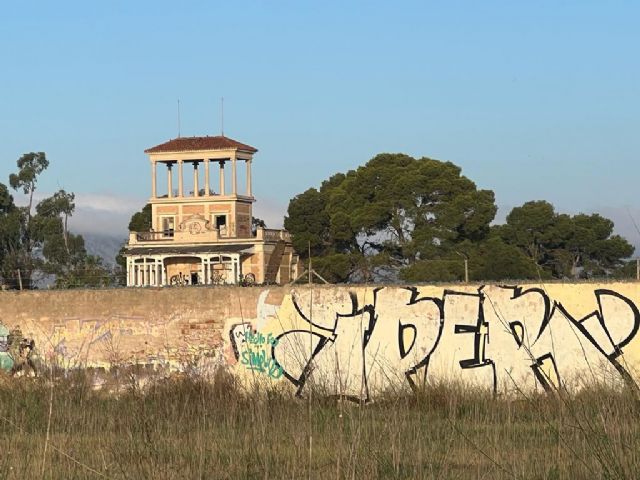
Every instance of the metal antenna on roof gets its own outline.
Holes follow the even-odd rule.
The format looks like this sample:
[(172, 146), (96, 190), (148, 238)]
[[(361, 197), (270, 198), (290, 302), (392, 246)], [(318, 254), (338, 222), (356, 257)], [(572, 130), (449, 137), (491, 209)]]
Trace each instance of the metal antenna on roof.
[(224, 97), (221, 97), (221, 136), (224, 136)]
[(180, 101), (178, 98), (177, 103), (177, 118), (178, 134), (178, 138), (182, 137), (181, 136), (181, 132), (180, 115)]

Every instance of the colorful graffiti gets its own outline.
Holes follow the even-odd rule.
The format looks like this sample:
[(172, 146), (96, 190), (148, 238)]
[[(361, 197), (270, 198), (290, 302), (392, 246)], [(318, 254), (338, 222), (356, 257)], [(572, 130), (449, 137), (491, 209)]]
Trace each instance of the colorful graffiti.
[(20, 373), (37, 376), (37, 369), (34, 360), (35, 343), (34, 340), (23, 337), (22, 332), (19, 327), (10, 330), (5, 326), (0, 323), (0, 369), (12, 375)]
[(9, 343), (8, 339), (9, 335), (9, 331), (4, 325), (0, 324), (0, 370), (11, 371), (13, 367), (14, 363), (13, 359), (9, 352)]
[[(295, 387), (298, 395), (303, 396), (308, 388), (317, 387), (331, 394), (360, 401), (367, 401), (378, 392), (402, 384), (415, 387), (420, 384), (452, 381), (488, 387), (498, 394), (540, 388), (550, 391), (560, 388), (574, 390), (593, 382), (637, 386), (638, 376), (635, 369), (640, 351), (637, 335), (640, 324), (640, 314), (634, 302), (612, 289), (598, 288), (590, 290), (595, 308), (584, 314), (575, 312), (541, 287), (488, 286), (464, 291), (443, 288), (438, 295), (435, 287), (377, 288), (369, 291), (340, 289), (294, 291), (284, 299), (278, 311), (263, 323), (260, 334), (244, 325), (233, 327), (232, 342), (241, 365), (263, 372), (273, 368)], [(265, 341), (260, 346), (271, 346), (269, 353), (263, 348), (256, 356), (239, 350), (237, 345), (247, 345), (257, 336)]]
[(250, 324), (245, 323), (232, 326), (230, 335), (236, 359), (249, 371), (267, 375), (268, 377), (276, 380), (280, 378), (284, 373), (281, 367), (273, 357), (272, 350), (278, 345), (278, 339), (271, 334), (265, 335), (252, 329)]

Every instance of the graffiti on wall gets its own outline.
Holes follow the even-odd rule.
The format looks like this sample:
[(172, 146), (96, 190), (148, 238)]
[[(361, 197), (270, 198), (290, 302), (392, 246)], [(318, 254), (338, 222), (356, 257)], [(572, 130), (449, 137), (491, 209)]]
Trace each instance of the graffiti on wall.
[(24, 337), (19, 326), (10, 330), (2, 324), (0, 324), (0, 370), (7, 371), (11, 376), (19, 373), (37, 375), (37, 369), (34, 360), (35, 343), (33, 339), (29, 339)]
[[(24, 333), (13, 337), (34, 339), (38, 357), (66, 368), (86, 367), (107, 369), (114, 366), (142, 365), (177, 370), (197, 367), (197, 371), (209, 371), (224, 365), (239, 375), (262, 381), (274, 381), (304, 397), (314, 389), (360, 401), (372, 399), (385, 390), (451, 382), (476, 385), (501, 394), (520, 391), (568, 389), (572, 391), (587, 383), (598, 382), (613, 386), (640, 385), (640, 283), (550, 284), (543, 286), (473, 286), (469, 285), (367, 288), (363, 286), (341, 287), (246, 289), (203, 289), (190, 301), (184, 301), (185, 291), (165, 290), (138, 292), (120, 303), (122, 292), (110, 291), (73, 294), (73, 301), (54, 292), (4, 297), (2, 314), (10, 330), (21, 324)], [(0, 355), (7, 366), (16, 356), (9, 353), (9, 333), (0, 337)], [(44, 306), (43, 296), (64, 307), (51, 310)]]
[(281, 367), (273, 357), (272, 350), (278, 345), (278, 340), (270, 333), (266, 335), (253, 329), (249, 323), (241, 323), (233, 326), (230, 332), (230, 337), (236, 360), (245, 368), (249, 371), (267, 375), (270, 378), (277, 380), (283, 375), (283, 371)]
[(238, 362), (250, 370), (265, 373), (275, 379), (282, 377), (292, 384), (301, 397), (308, 388), (321, 388), (329, 393), (359, 401), (368, 400), (380, 390), (402, 384), (415, 387), (421, 384), (454, 381), (487, 387), (497, 393), (540, 388), (550, 391), (563, 387), (573, 389), (594, 381), (637, 386), (633, 361), (640, 353), (640, 337), (636, 338), (640, 324), (640, 314), (635, 302), (611, 289), (592, 289), (594, 309), (580, 316), (541, 288), (510, 286), (489, 286), (463, 291), (446, 289), (439, 292), (433, 287), (424, 288), (430, 293), (422, 293), (420, 288), (377, 288), (365, 294), (339, 289), (292, 292), (258, 333), (246, 324), (235, 325), (230, 333)]

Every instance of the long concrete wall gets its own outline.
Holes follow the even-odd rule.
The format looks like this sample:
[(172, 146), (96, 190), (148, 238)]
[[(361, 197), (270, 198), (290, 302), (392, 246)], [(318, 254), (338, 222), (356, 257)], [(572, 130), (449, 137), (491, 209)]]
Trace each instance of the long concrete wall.
[(595, 382), (618, 386), (628, 383), (640, 386), (640, 283), (502, 285), (473, 286), (469, 285), (388, 287), (355, 286), (247, 288), (234, 287), (12, 292), (0, 292), (0, 322), (11, 329), (19, 325), (25, 336), (34, 337), (40, 357), (68, 368), (134, 365), (173, 369), (226, 367), (245, 380), (280, 383), (302, 395), (314, 386), (330, 393), (367, 401), (386, 389), (407, 388), (412, 385), (453, 381), (485, 387), (500, 394), (566, 386), (570, 391)]

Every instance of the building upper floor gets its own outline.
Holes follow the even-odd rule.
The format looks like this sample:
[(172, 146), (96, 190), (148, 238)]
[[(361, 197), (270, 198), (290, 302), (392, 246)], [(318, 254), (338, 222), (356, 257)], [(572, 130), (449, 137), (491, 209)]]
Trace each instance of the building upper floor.
[[(194, 244), (240, 241), (290, 241), (289, 233), (285, 231), (256, 228), (253, 224), (253, 203), (251, 163), (258, 149), (224, 136), (201, 137), (179, 137), (146, 150), (151, 164), (151, 230), (146, 232), (130, 232), (129, 245), (152, 244)], [(157, 180), (160, 172), (166, 173), (166, 190)]]
[[(151, 203), (168, 203), (198, 201), (202, 197), (225, 197), (230, 200), (239, 199), (246, 201), (253, 201), (251, 168), (253, 156), (258, 149), (224, 136), (206, 136), (204, 137), (179, 137), (145, 150), (149, 157), (151, 165)], [(163, 188), (158, 180), (161, 168), (165, 168), (166, 180), (166, 188)], [(239, 163), (244, 165), (243, 172), (239, 167)], [(239, 185), (241, 177), (243, 185)]]

